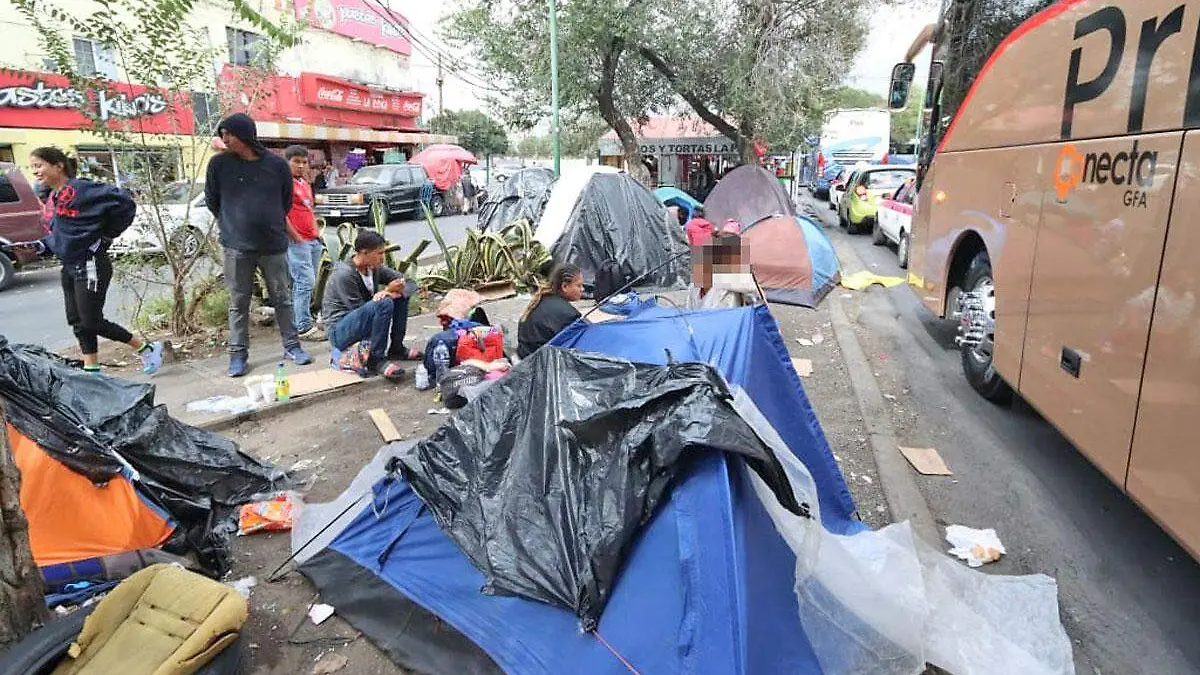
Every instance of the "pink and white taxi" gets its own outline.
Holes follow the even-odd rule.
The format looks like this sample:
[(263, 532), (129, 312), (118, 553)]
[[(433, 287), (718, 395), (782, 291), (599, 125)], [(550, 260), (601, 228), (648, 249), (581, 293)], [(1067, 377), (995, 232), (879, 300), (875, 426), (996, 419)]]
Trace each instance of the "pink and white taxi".
[(896, 243), (899, 266), (905, 270), (908, 266), (911, 242), (913, 207), (917, 193), (915, 177), (909, 179), (889, 197), (880, 202), (872, 233), (874, 244), (880, 245), (890, 242)]

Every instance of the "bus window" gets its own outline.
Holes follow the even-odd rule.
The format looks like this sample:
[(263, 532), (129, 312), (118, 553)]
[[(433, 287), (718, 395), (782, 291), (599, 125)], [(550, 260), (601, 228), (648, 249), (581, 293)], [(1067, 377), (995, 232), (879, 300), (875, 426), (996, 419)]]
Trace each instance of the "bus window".
[(942, 14), (945, 26), (939, 37), (935, 59), (944, 63), (941, 82), (930, 82), (930, 89), (940, 85), (939, 107), (935, 112), (935, 125), (931, 134), (935, 149), (940, 142), (980, 71), (1000, 43), (1019, 26), (1038, 12), (1054, 4), (1055, 0), (944, 0)]

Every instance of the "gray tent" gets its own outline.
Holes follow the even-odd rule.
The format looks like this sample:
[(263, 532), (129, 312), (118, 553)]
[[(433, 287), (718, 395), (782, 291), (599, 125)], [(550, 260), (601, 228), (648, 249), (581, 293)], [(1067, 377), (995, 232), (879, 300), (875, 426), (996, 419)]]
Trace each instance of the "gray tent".
[(733, 170), (718, 182), (704, 202), (705, 218), (718, 226), (731, 218), (746, 228), (759, 221), (776, 215), (789, 216), (797, 215), (790, 197), (774, 175), (759, 166), (745, 165)]

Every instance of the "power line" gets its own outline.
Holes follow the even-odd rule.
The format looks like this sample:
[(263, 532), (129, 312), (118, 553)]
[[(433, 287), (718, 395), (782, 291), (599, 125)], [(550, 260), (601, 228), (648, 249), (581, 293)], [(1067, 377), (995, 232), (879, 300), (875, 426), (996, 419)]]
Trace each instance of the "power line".
[[(366, 1), (366, 6), (380, 18), (398, 30), (403, 31), (409, 38), (413, 49), (432, 61), (437, 62), (441, 59), (449, 61), (446, 70), (457, 77), (461, 82), (478, 89), (499, 93), (508, 93), (504, 90), (474, 79), (474, 75), (467, 77), (468, 73), (462, 63), (451, 55), (440, 52), (437, 48), (431, 47), (416, 37), (409, 27), (397, 19), (396, 14), (379, 0), (375, 0), (374, 4)], [(388, 14), (380, 13), (380, 8)]]

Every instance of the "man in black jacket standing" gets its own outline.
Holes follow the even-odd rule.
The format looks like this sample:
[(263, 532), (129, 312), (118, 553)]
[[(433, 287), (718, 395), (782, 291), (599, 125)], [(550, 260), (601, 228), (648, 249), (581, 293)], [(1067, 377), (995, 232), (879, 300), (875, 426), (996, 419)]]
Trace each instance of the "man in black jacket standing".
[(225, 281), (230, 293), (229, 324), (230, 377), (242, 377), (248, 370), (250, 303), (256, 270), (261, 270), (273, 305), (286, 357), (299, 365), (311, 364), (312, 358), (302, 349), (294, 322), (290, 276), (287, 261), (288, 237), (285, 217), (292, 205), (293, 178), (287, 162), (267, 149), (258, 141), (256, 125), (248, 115), (237, 113), (219, 123), (217, 133), (227, 150), (211, 159), (207, 169), (205, 188), (207, 206), (217, 219), (224, 256)]

